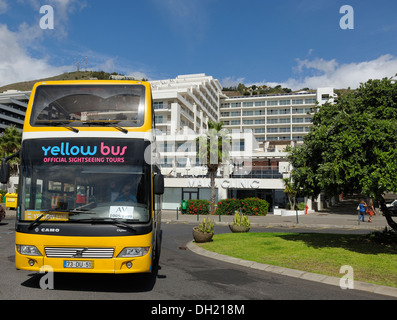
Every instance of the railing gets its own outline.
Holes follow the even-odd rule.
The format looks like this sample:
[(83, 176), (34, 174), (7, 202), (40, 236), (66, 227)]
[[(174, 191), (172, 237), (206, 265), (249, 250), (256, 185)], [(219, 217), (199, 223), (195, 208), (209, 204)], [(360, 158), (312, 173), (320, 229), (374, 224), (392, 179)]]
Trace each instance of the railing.
[[(283, 179), (283, 174), (279, 172), (278, 168), (267, 166), (253, 166), (252, 168), (248, 167), (240, 167), (232, 169), (230, 174), (230, 178), (247, 179)], [(172, 167), (168, 164), (162, 167), (164, 173), (166, 178), (210, 178), (204, 167), (193, 167), (189, 168), (183, 167), (179, 167), (169, 170)], [(222, 178), (223, 174), (216, 174), (216, 178)], [(168, 172), (165, 172), (166, 167)]]

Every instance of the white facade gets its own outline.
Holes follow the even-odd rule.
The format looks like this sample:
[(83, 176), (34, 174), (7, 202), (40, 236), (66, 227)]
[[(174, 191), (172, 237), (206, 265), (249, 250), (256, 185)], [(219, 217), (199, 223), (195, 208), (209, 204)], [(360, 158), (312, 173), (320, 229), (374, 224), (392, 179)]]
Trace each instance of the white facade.
[(162, 131), (163, 134), (174, 134), (181, 131), (185, 126), (195, 132), (202, 132), (207, 129), (207, 124), (209, 120), (214, 121), (218, 121), (219, 117), (219, 103), (222, 92), (222, 87), (218, 80), (204, 74), (194, 74), (190, 75), (181, 75), (174, 79), (151, 81), (152, 88), (157, 129)]
[(302, 92), (286, 94), (234, 97), (222, 99), (220, 109), (220, 119), (228, 130), (252, 130), (258, 142), (267, 149), (272, 141), (295, 141), (299, 142), (303, 140), (303, 136), (308, 132), (312, 122), (312, 118), (317, 109), (317, 102), (321, 105), (327, 102), (333, 102), (335, 97), (333, 88), (321, 88), (314, 92)]
[(18, 130), (22, 132), (24, 120), (29, 99), (30, 95), (30, 91), (24, 92), (14, 90), (10, 90), (0, 94), (0, 131), (4, 131), (7, 127), (11, 126), (15, 126)]
[(316, 91), (274, 95), (234, 97), (230, 98), (222, 94), (222, 87), (217, 80), (204, 74), (180, 75), (175, 79), (152, 81), (153, 96), (157, 131), (156, 135), (161, 158), (161, 169), (166, 178), (165, 183), (166, 189), (163, 200), (164, 209), (176, 210), (183, 199), (210, 199), (210, 182), (205, 165), (200, 164), (196, 150), (196, 137), (206, 132), (208, 121), (222, 121), (225, 129), (229, 131), (232, 143), (229, 162), (218, 169), (216, 179), (217, 199), (244, 196), (258, 196), (269, 201), (272, 208), (285, 205), (284, 185), (281, 178), (288, 177), (290, 169), (284, 150), (285, 146), (300, 143), (312, 124), (312, 118), (317, 109), (317, 103), (333, 102), (335, 96), (333, 88), (321, 88)]

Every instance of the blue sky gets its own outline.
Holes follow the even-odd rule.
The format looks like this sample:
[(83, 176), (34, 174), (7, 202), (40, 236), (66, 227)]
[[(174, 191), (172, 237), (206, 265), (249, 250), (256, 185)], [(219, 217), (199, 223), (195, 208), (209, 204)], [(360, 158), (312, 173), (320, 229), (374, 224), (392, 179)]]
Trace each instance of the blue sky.
[[(355, 87), (371, 78), (391, 77), (397, 73), (397, 1), (371, 0), (285, 0), (275, 1), (253, 0), (240, 1), (230, 0), (48, 0), (0, 0), (0, 85), (43, 77), (76, 70), (76, 62), (88, 56), (88, 70), (101, 70), (143, 77), (153, 80), (173, 78), (180, 74), (205, 73), (217, 79), (225, 86), (237, 85), (240, 81), (246, 84), (279, 84), (292, 88), (331, 86), (338, 88)], [(40, 29), (40, 20), (45, 16), (39, 12), (42, 5), (50, 5), (54, 10), (54, 29)], [(339, 12), (342, 5), (350, 5), (354, 11), (354, 29), (341, 29), (340, 20), (345, 16)]]

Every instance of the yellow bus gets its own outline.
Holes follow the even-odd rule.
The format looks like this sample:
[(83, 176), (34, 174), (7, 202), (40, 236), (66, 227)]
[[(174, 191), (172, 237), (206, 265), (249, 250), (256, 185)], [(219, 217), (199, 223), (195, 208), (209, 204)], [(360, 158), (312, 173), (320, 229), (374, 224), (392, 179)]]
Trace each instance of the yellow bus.
[[(54, 272), (103, 273), (123, 274), (151, 272), (159, 259), (161, 244), (161, 196), (164, 191), (164, 180), (156, 163), (153, 105), (150, 84), (146, 82), (130, 81), (55, 81), (37, 83), (32, 91), (25, 119), (21, 149), (18, 154), (21, 164), (16, 220), (15, 251), (15, 261), (17, 269), (39, 271), (45, 266), (50, 266)], [(9, 176), (8, 163), (9, 158), (2, 159), (1, 180), (6, 181)]]

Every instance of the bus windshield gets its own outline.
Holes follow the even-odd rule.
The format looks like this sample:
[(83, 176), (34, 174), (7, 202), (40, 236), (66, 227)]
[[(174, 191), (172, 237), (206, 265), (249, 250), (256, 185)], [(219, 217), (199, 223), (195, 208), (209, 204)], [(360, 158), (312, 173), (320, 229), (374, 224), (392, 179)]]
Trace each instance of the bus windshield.
[(144, 150), (148, 146), (148, 142), (138, 140), (108, 139), (74, 139), (64, 140), (44, 139), (39, 141), (33, 140), (26, 140), (23, 145), (22, 179), (20, 194), (22, 200), (20, 204), (22, 215), (18, 218), (22, 221), (34, 221), (42, 215), (47, 214), (42, 223), (56, 221), (72, 222), (97, 219), (114, 219), (134, 223), (148, 223), (150, 219), (151, 170), (149, 165), (144, 161)]
[(142, 126), (144, 121), (145, 93), (145, 87), (141, 85), (78, 85), (47, 85), (37, 87), (32, 108), (32, 115), (29, 122), (33, 126), (41, 126), (65, 124), (72, 124), (75, 126), (102, 126), (107, 123), (121, 126), (134, 127)]

